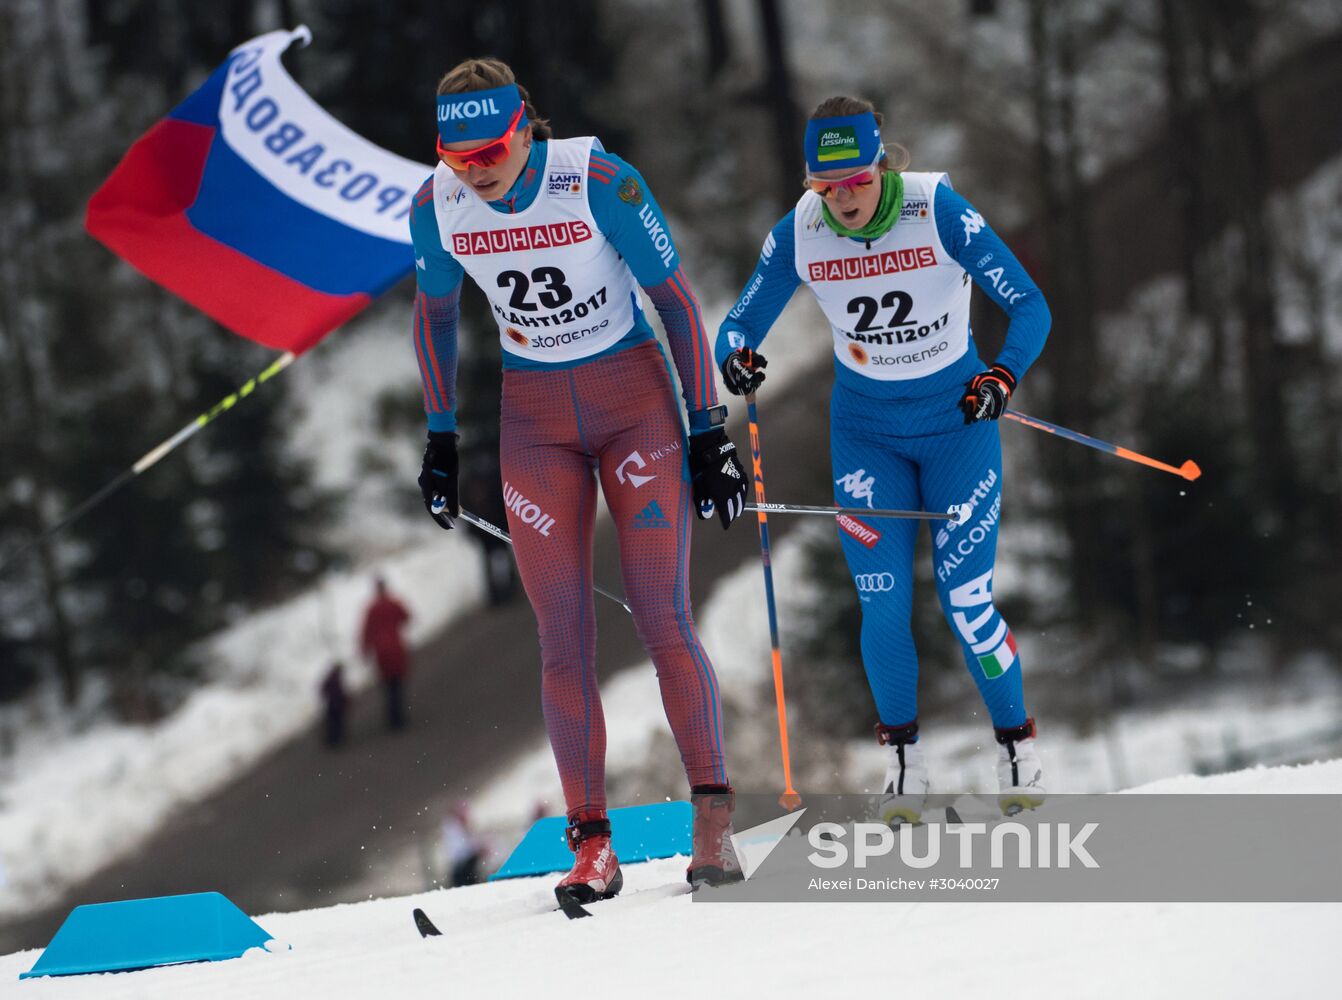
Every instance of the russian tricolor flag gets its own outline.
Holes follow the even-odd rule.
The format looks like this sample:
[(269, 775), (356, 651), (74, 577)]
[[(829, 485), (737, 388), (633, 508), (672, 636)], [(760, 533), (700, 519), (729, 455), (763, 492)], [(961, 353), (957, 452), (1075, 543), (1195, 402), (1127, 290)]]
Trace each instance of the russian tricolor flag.
[(88, 205), (86, 229), (115, 253), (238, 334), (276, 348), (301, 353), (358, 312), (415, 266), (407, 222), (414, 195), (433, 168), (388, 153), (342, 126), (310, 98), (285, 71), (280, 57), (293, 41), (310, 42), (308, 29), (269, 32), (236, 48), (206, 82), (135, 143)]

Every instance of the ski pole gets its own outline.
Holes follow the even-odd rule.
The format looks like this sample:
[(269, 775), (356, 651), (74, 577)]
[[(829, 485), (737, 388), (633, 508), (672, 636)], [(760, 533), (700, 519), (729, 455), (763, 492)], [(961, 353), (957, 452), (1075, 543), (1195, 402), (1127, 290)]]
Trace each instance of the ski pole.
[(771, 550), (768, 529), (767, 510), (771, 507), (766, 502), (762, 471), (762, 457), (756, 405), (754, 392), (745, 396), (747, 404), (750, 442), (753, 464), (754, 490), (758, 503), (751, 506), (757, 512), (771, 646), (771, 652), (785, 789), (779, 800), (781, 806), (791, 811), (800, 806), (802, 801), (792, 784), (781, 653), (771, 563)]
[(972, 511), (972, 504), (954, 504), (946, 513), (912, 510), (884, 509), (870, 509), (858, 507), (817, 506), (762, 502), (757, 504), (746, 504), (743, 510), (761, 513), (796, 514), (839, 516), (894, 518), (932, 520), (946, 520), (961, 524), (967, 521)]
[(1201, 470), (1191, 458), (1178, 467), (1164, 463), (1126, 448), (1112, 444), (1018, 412), (1006, 411), (1002, 416), (1029, 427), (1062, 437), (1097, 450), (1162, 471), (1177, 475), (1191, 482), (1201, 476)]
[[(463, 508), (460, 514), (460, 518), (480, 530), (495, 537), (512, 547), (513, 541), (507, 532), (491, 523), (471, 513)], [(632, 615), (632, 610), (624, 600), (594, 582), (593, 588), (597, 593), (617, 603)], [(441, 509), (433, 511), (441, 514)]]
[(86, 499), (61, 519), (38, 536), (19, 546), (0, 565), (1, 570), (34, 546), (54, 536), (150, 467), (250, 394), (259, 386), (288, 367), (298, 356), (292, 352), (284, 352), (262, 372), (151, 450)]

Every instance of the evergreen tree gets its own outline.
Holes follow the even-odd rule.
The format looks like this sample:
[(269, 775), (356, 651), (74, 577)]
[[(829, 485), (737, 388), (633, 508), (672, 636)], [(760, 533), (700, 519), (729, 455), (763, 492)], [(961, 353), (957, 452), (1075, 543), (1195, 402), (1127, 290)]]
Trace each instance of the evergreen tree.
[[(7, 463), (0, 542), (9, 547), (30, 540), (191, 418), (263, 368), (271, 353), (228, 333), (118, 261), (83, 232), (84, 204), (130, 144), (253, 31), (246, 2), (208, 10), (171, 5), (47, 4), (36, 2), (0, 9), (0, 46), (3, 50), (0, 164), (0, 381), (7, 412), (0, 435)], [(152, 675), (182, 670), (188, 643), (222, 622), (224, 608), (276, 599), (322, 567), (314, 541), (325, 505), (304, 487), (304, 467), (282, 453), (283, 382), (278, 380), (62, 534), (6, 569), (0, 588), (0, 636), (6, 694), (17, 694), (39, 668), (58, 673), (67, 701), (77, 698), (83, 669), (119, 671), (134, 715), (152, 710)]]

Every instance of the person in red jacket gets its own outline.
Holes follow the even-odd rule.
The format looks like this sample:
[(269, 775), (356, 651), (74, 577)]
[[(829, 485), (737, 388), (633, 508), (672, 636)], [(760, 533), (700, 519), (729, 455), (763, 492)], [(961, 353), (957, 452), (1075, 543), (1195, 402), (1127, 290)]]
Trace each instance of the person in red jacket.
[(375, 582), (376, 592), (365, 613), (361, 642), (363, 653), (375, 662), (385, 692), (388, 728), (395, 730), (403, 729), (407, 721), (404, 686), (409, 667), (409, 657), (400, 631), (410, 619), (410, 614), (401, 602), (390, 594), (385, 579), (377, 578)]

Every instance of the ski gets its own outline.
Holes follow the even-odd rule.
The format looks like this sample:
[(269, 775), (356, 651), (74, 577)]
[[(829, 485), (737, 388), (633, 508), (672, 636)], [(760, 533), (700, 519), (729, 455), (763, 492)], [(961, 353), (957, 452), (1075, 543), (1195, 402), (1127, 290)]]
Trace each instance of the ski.
[(584, 903), (580, 901), (570, 893), (566, 893), (561, 896), (557, 891), (556, 896), (559, 903), (558, 909), (571, 919), (578, 919), (595, 915), (587, 908), (606, 899), (615, 900), (636, 898), (645, 895), (670, 896), (687, 895), (696, 890), (686, 881), (667, 884), (639, 889), (613, 896), (597, 899)]
[(432, 936), (441, 936), (442, 933), (422, 909), (416, 908), (413, 912), (413, 918), (416, 926), (422, 938), (426, 938)]
[(578, 899), (572, 891), (561, 889), (556, 889), (556, 896), (559, 909), (571, 920), (593, 916)]
[[(580, 919), (595, 915), (587, 908), (593, 904), (605, 901), (599, 898), (583, 904), (572, 892), (561, 893), (557, 891), (555, 895), (557, 905), (535, 910), (534, 914), (561, 912), (569, 919)], [(696, 890), (690, 884), (678, 882), (635, 890), (607, 898), (612, 899), (630, 899), (646, 894), (672, 896), (689, 894)], [(443, 935), (423, 909), (417, 908), (412, 911), (415, 925), (422, 938)]]

